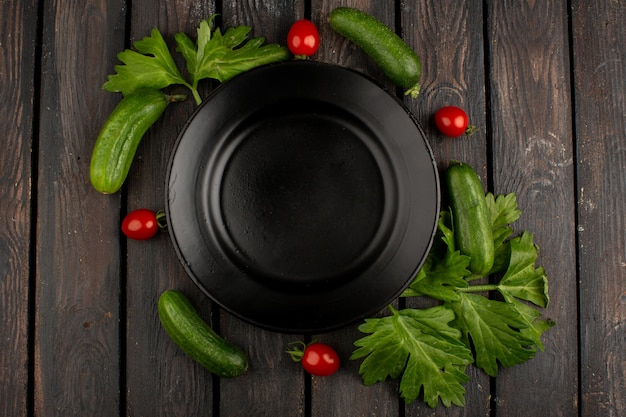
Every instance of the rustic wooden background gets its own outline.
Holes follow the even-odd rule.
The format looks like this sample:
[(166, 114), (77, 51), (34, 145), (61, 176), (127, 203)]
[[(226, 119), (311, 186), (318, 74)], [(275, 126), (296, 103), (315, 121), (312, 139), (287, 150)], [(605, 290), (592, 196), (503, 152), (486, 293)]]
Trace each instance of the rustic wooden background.
[[(4, 132), (0, 164), (0, 416), (400, 416), (541, 416), (616, 417), (626, 415), (626, 121), (626, 3), (618, 0), (462, 0), (335, 0), (259, 0), (217, 1), (167, 0), (6, 0), (0, 2), (0, 125)], [(323, 44), (315, 59), (358, 69), (394, 89), (364, 54), (332, 32), (326, 22), (330, 11), (341, 4), (365, 9), (396, 29), (420, 55), (424, 64), (423, 95), (406, 102), (426, 131), (441, 169), (453, 158), (467, 162), (479, 170), (486, 187), (495, 192), (517, 192), (523, 215), (517, 226), (532, 231), (541, 248), (540, 261), (549, 274), (551, 303), (545, 314), (558, 324), (544, 335), (545, 352), (521, 366), (505, 369), (493, 380), (471, 366), (465, 408), (430, 409), (419, 401), (407, 406), (399, 399), (394, 381), (365, 388), (357, 374), (358, 364), (347, 360), (358, 333), (355, 326), (318, 337), (334, 345), (345, 360), (339, 374), (327, 379), (308, 377), (282, 352), (293, 337), (256, 329), (216, 309), (185, 276), (166, 233), (149, 242), (126, 241), (119, 233), (120, 218), (135, 207), (163, 208), (165, 167), (177, 134), (194, 108), (192, 101), (171, 107), (143, 141), (123, 192), (109, 197), (92, 190), (88, 177), (90, 153), (100, 127), (120, 97), (100, 90), (117, 61), (116, 54), (157, 26), (170, 43), (175, 32), (194, 34), (199, 21), (218, 11), (220, 26), (251, 25), (254, 34), (283, 44), (290, 23), (305, 16), (319, 24)], [(247, 350), (252, 368), (245, 377), (220, 381), (187, 358), (163, 333), (154, 307), (159, 294), (170, 287), (183, 290), (221, 333)], [(468, 139), (453, 140), (440, 137), (430, 122), (433, 112), (444, 103), (463, 106), (481, 131)]]

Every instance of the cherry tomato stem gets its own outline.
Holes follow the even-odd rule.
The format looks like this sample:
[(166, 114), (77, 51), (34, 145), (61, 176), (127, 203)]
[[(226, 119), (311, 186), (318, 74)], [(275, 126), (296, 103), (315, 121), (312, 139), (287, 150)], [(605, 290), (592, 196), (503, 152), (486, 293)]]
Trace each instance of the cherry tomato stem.
[(164, 211), (160, 210), (156, 212), (156, 218), (159, 229), (166, 229), (167, 227), (166, 214)]

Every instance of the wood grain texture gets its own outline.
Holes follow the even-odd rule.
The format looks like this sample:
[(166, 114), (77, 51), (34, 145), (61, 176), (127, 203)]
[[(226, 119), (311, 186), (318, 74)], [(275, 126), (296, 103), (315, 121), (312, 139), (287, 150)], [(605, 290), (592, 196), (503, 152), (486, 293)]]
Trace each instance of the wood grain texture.
[(39, 144), (39, 171), (37, 189), (38, 207), (35, 359), (35, 416), (89, 415), (94, 416), (113, 416), (119, 414), (119, 247), (117, 241), (119, 198), (99, 195), (91, 186), (89, 180), (89, 166), (90, 154), (98, 131), (114, 104), (113, 99), (103, 98), (100, 87), (115, 56), (113, 51), (123, 45), (123, 33), (116, 32), (124, 20), (124, 5), (118, 2), (90, 1), (81, 3), (60, 1), (45, 4), (43, 27), (42, 66)]
[[(301, 369), (293, 363), (285, 351), (289, 342), (300, 338), (262, 330), (245, 323), (226, 312), (222, 312), (220, 326), (221, 332), (247, 351), (250, 363), (250, 370), (244, 377), (220, 381), (220, 413), (225, 416), (303, 416), (305, 412), (304, 379)], [(267, 42), (279, 43), (285, 46), (287, 33), (291, 24), (304, 16), (304, 1), (290, 1), (286, 0), (270, 1), (251, 1), (223, 2), (223, 27), (246, 25), (252, 27), (251, 36), (264, 36)]]
[(554, 319), (558, 324), (544, 335), (545, 352), (538, 352), (535, 358), (519, 366), (501, 370), (496, 382), (496, 415), (516, 415), (522, 408), (527, 415), (568, 416), (577, 413), (577, 371), (578, 361), (576, 315), (576, 253), (571, 243), (575, 238), (575, 206), (571, 102), (567, 29), (567, 2), (493, 2), (489, 4), (488, 17), (491, 106), (493, 162), (493, 188), (496, 193), (516, 193), (522, 216), (515, 226), (518, 232), (528, 230), (534, 234), (534, 241), (541, 247), (537, 264), (545, 267), (550, 284), (551, 305), (543, 312), (544, 317)]
[(355, 348), (353, 342), (365, 335), (357, 331), (357, 324), (343, 329), (326, 334), (314, 336), (316, 340), (328, 344), (336, 349), (341, 361), (341, 366), (338, 372), (330, 377), (312, 377), (311, 416), (347, 415), (354, 416), (370, 417), (399, 416), (401, 403), (398, 393), (398, 381), (390, 380), (369, 386), (365, 386), (359, 373), (360, 360), (349, 360), (350, 356)]
[[(545, 416), (616, 417), (626, 415), (626, 234), (626, 168), (626, 2), (614, 0), (486, 1), (269, 0), (205, 1), (181, 0), (53, 0), (0, 1), (0, 125), (4, 130), (0, 172), (0, 415), (25, 417), (72, 416), (357, 416)], [(117, 53), (159, 27), (179, 64), (185, 65), (174, 47), (173, 35), (181, 30), (193, 37), (199, 21), (218, 11), (220, 26), (250, 24), (253, 35), (283, 44), (291, 22), (309, 16), (320, 28), (322, 44), (315, 58), (366, 73), (394, 94), (399, 92), (365, 53), (332, 31), (327, 22), (331, 9), (346, 5), (362, 8), (396, 29), (423, 59), (422, 93), (417, 100), (402, 98), (426, 132), (441, 171), (453, 158), (473, 164), (486, 187), (498, 193), (516, 192), (524, 215), (514, 226), (532, 231), (549, 278), (551, 303), (544, 314), (558, 323), (544, 335), (545, 352), (523, 365), (503, 370), (493, 381), (475, 367), (468, 368), (467, 406), (430, 409), (419, 400), (407, 406), (399, 398), (396, 380), (365, 387), (357, 373), (360, 362), (348, 360), (359, 334), (356, 325), (315, 337), (336, 347), (343, 362), (340, 371), (330, 378), (310, 377), (283, 352), (289, 342), (304, 338), (260, 330), (214, 307), (186, 275), (165, 232), (149, 242), (129, 241), (118, 233), (121, 216), (137, 207), (164, 208), (166, 167), (175, 139), (196, 106), (191, 100), (170, 106), (143, 140), (123, 191), (114, 195), (100, 195), (90, 186), (87, 168), (98, 131), (122, 96), (101, 91), (101, 85), (114, 70)], [(221, 381), (187, 357), (162, 330), (156, 311), (157, 296), (170, 287), (183, 291), (209, 323), (228, 339), (244, 348), (250, 360), (250, 372), (235, 379)], [(480, 131), (470, 138), (452, 139), (440, 136), (431, 122), (434, 111), (446, 103), (464, 107)], [(406, 301), (411, 307), (428, 307), (428, 299)], [(200, 93), (205, 97), (218, 83), (205, 82)]]
[[(487, 144), (488, 127), (486, 120), (484, 51), (482, 2), (478, 1), (434, 1), (403, 3), (401, 9), (402, 35), (420, 56), (423, 64), (422, 87), (420, 95), (417, 99), (405, 98), (405, 102), (422, 126), (429, 141), (442, 176), (451, 160), (463, 161), (473, 166), (481, 177), (484, 187), (488, 187)], [(471, 365), (466, 371), (471, 379), (465, 384), (466, 394), (466, 406), (445, 408), (440, 405), (437, 409), (437, 415), (454, 416), (477, 416), (490, 415), (490, 380), (488, 375)], [(445, 105), (454, 105), (465, 109), (470, 119), (470, 123), (478, 127), (479, 131), (469, 137), (449, 138), (441, 135), (434, 124), (433, 117), (435, 111)], [(405, 407), (406, 416), (428, 415), (434, 411), (419, 400)], [(407, 307), (420, 308), (429, 306), (431, 300), (407, 300)], [(442, 191), (442, 207), (446, 206), (447, 195)]]
[(242, 347), (247, 354), (249, 361), (249, 370), (245, 375), (232, 379), (220, 379), (220, 414), (224, 416), (242, 417), (253, 416), (305, 416), (305, 399), (304, 377), (303, 372), (299, 364), (293, 362), (285, 351), (291, 341), (302, 340), (301, 337), (272, 332), (256, 328), (230, 315), (223, 313), (220, 330), (232, 342)]
[[(403, 36), (421, 57), (423, 68), (421, 94), (416, 100), (405, 99), (407, 105), (423, 127), (430, 141), (436, 161), (442, 170), (446, 168), (450, 160), (463, 161), (472, 165), (481, 178), (486, 188), (488, 184), (487, 171), (487, 144), (488, 126), (486, 120), (484, 51), (483, 44), (483, 10), (481, 1), (472, 0), (463, 2), (445, 1), (405, 2), (401, 8), (402, 30)], [(471, 136), (454, 139), (443, 136), (434, 125), (433, 117), (436, 110), (447, 105), (459, 106), (467, 112), (471, 123), (480, 130)]]
[(34, 105), (36, 69), (37, 11), (36, 3), (32, 1), (9, 1), (0, 3), (0, 98), (0, 124), (4, 129), (3, 151), (0, 155), (0, 171), (2, 175), (0, 182), (0, 272), (0, 376), (0, 397), (4, 414), (14, 416), (26, 416), (29, 404), (29, 349), (29, 290), (31, 272), (30, 257), (32, 174), (31, 149), (33, 142)]
[[(342, 364), (340, 371), (331, 378), (311, 378), (311, 416), (348, 415), (356, 417), (361, 416), (398, 416), (400, 404), (396, 380), (365, 387), (358, 371), (361, 361), (350, 361), (349, 357), (354, 349), (354, 341), (363, 336), (357, 329), (359, 322), (349, 327), (326, 334), (313, 337), (328, 343), (338, 351)], [(372, 14), (391, 28), (395, 30), (395, 2), (381, 2), (366, 0), (351, 0), (339, 2), (322, 1), (311, 1), (311, 18), (319, 27), (321, 42), (321, 47), (316, 55), (316, 59), (355, 70), (368, 76), (393, 94), (396, 88), (365, 52), (350, 41), (333, 31), (328, 22), (331, 11), (338, 6), (354, 7)]]
[[(127, 390), (126, 395), (127, 415), (149, 416), (196, 415), (211, 416), (216, 407), (213, 395), (213, 376), (176, 346), (161, 327), (157, 312), (157, 301), (161, 293), (169, 289), (175, 289), (184, 293), (205, 320), (211, 324), (212, 314), (210, 303), (187, 276), (175, 253), (167, 232), (163, 232), (149, 242), (127, 240), (126, 281), (126, 347), (125, 370)], [(144, 137), (137, 151), (126, 186), (128, 211), (143, 207), (156, 211), (165, 209), (166, 175), (168, 161), (178, 135), (187, 119), (196, 107), (190, 95), (187, 101), (170, 105), (159, 120), (153, 125)], [(200, 21), (207, 19), (216, 11), (214, 2), (180, 1), (163, 0), (159, 1), (132, 1), (132, 9), (130, 38), (135, 41), (149, 35), (152, 28), (158, 27), (180, 69), (185, 68), (184, 60), (175, 49), (174, 34), (184, 32), (195, 40)], [(167, 91), (190, 94), (184, 87), (172, 85)], [(206, 93), (207, 85), (203, 85), (202, 95)]]
[(575, 1), (572, 5), (572, 20), (575, 93), (578, 182), (578, 215), (580, 283), (581, 391), (581, 415), (585, 417), (614, 417), (626, 415), (626, 266), (625, 220), (626, 204), (623, 191), (626, 186), (626, 51), (626, 33), (623, 25), (626, 6), (624, 2), (606, 0), (594, 2)]

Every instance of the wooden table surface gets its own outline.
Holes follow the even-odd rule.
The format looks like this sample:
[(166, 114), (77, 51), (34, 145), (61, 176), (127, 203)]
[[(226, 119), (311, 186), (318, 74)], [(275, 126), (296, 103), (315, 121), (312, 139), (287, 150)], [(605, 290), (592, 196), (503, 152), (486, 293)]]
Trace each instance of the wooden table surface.
[[(146, 0), (7, 0), (0, 2), (0, 125), (4, 131), (0, 164), (0, 416), (430, 416), (538, 416), (593, 417), (626, 415), (626, 49), (626, 2), (611, 0), (478, 1), (278, 0), (239, 1)], [(118, 229), (123, 215), (136, 207), (163, 208), (166, 165), (175, 139), (195, 107), (191, 100), (171, 107), (143, 139), (123, 191), (110, 196), (98, 194), (89, 183), (90, 154), (100, 127), (121, 97), (100, 88), (118, 62), (115, 55), (158, 26), (170, 46), (177, 31), (194, 35), (200, 21), (219, 11), (219, 26), (251, 25), (253, 35), (284, 44), (289, 25), (304, 16), (319, 24), (323, 44), (314, 59), (338, 64), (366, 73), (393, 91), (391, 84), (364, 54), (333, 32), (327, 22), (330, 11), (338, 5), (353, 5), (371, 13), (398, 30), (422, 58), (424, 69), (421, 97), (404, 101), (425, 130), (441, 170), (453, 159), (468, 162), (478, 170), (486, 188), (496, 193), (516, 192), (523, 214), (515, 227), (532, 231), (541, 250), (538, 262), (549, 276), (551, 302), (544, 314), (558, 323), (544, 335), (545, 351), (522, 365), (501, 370), (495, 379), (470, 366), (465, 407), (429, 408), (420, 400), (408, 405), (399, 399), (395, 380), (364, 387), (358, 374), (358, 362), (347, 359), (360, 332), (353, 326), (316, 337), (335, 346), (344, 362), (340, 372), (329, 378), (309, 377), (284, 353), (287, 343), (303, 338), (258, 329), (216, 308), (191, 282), (177, 258), (167, 232), (148, 242), (127, 241)], [(218, 380), (183, 354), (161, 329), (155, 306), (159, 293), (172, 287), (183, 291), (225, 337), (245, 348), (252, 367), (244, 377)], [(441, 138), (432, 125), (432, 113), (445, 103), (463, 106), (481, 131), (465, 139)], [(208, 82), (202, 86), (204, 96), (212, 89)]]

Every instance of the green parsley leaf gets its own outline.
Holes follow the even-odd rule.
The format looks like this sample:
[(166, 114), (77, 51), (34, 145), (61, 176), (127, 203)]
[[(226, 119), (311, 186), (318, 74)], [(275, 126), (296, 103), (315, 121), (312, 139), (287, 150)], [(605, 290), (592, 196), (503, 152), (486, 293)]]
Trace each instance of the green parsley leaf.
[(459, 251), (448, 251), (442, 259), (436, 259), (430, 256), (418, 273), (416, 278), (409, 287), (409, 293), (405, 292), (403, 296), (428, 296), (437, 300), (444, 301), (454, 301), (459, 299), (458, 288), (466, 288), (470, 284), (463, 278), (472, 274), (468, 269), (470, 258), (464, 255), (461, 255)]
[(520, 333), (534, 341), (534, 346), (544, 352), (544, 347), (541, 338), (543, 333), (555, 325), (555, 322), (551, 320), (544, 320), (540, 319), (541, 313), (534, 308), (508, 295), (505, 297), (506, 301), (512, 304), (520, 313), (528, 325), (528, 327), (520, 329)]
[(521, 212), (518, 206), (515, 194), (499, 195), (495, 199), (492, 193), (488, 193), (485, 197), (493, 230), (495, 254), (494, 260), (494, 264), (490, 272), (492, 274), (506, 271), (510, 258), (510, 248), (507, 240), (513, 233), (513, 229), (508, 225), (519, 219)]
[(524, 232), (521, 236), (510, 241), (511, 249), (511, 258), (509, 266), (505, 274), (498, 284), (498, 289), (505, 297), (510, 296), (529, 301), (538, 306), (546, 308), (549, 302), (547, 275), (542, 267), (535, 268), (535, 263), (537, 258), (538, 250), (537, 246), (533, 243), (532, 234), (528, 232)]
[(247, 71), (258, 66), (287, 59), (290, 55), (287, 48), (276, 44), (263, 45), (266, 39), (259, 37), (248, 40), (248, 35), (251, 30), (249, 26), (241, 26), (228, 28), (223, 35), (218, 27), (212, 34), (210, 27), (213, 17), (208, 20), (202, 21), (197, 31), (197, 42), (193, 42), (185, 33), (179, 33), (174, 36), (177, 44), (177, 49), (184, 57), (191, 79), (192, 91), (196, 89), (199, 81), (203, 79), (209, 78), (224, 82), (243, 72)]
[(157, 28), (153, 28), (150, 36), (133, 43), (136, 51), (127, 49), (118, 54), (118, 59), (126, 65), (115, 65), (116, 74), (108, 76), (108, 80), (103, 86), (104, 90), (110, 92), (120, 92), (124, 95), (128, 95), (139, 89), (146, 88), (161, 89), (173, 84), (179, 84), (188, 85), (178, 69), (165, 41)]
[(529, 327), (527, 322), (516, 307), (510, 303), (489, 299), (480, 295), (469, 293), (462, 293), (458, 301), (447, 303), (447, 307), (451, 308), (455, 313), (457, 318), (455, 324), (462, 332), (467, 346), (473, 345), (475, 350), (476, 365), (491, 376), (496, 376), (498, 371), (498, 362), (506, 368), (526, 361), (535, 356), (534, 340), (519, 330)]
[(518, 220), (521, 215), (521, 211), (518, 206), (515, 193), (505, 194), (498, 195), (496, 199), (492, 193), (487, 193), (485, 197), (489, 214), (491, 219), (492, 225), (494, 230), (501, 227), (504, 227)]
[(183, 56), (192, 82), (190, 82), (184, 77), (177, 66), (161, 33), (157, 28), (152, 29), (151, 35), (133, 43), (135, 50), (127, 49), (118, 54), (118, 58), (124, 65), (115, 66), (116, 74), (110, 75), (102, 88), (110, 92), (120, 92), (126, 96), (141, 88), (162, 89), (168, 86), (178, 84), (190, 89), (197, 105), (202, 102), (198, 89), (199, 80), (210, 78), (224, 82), (243, 72), (247, 71), (258, 66), (288, 59), (290, 54), (287, 48), (276, 44), (263, 45), (265, 41), (262, 37), (247, 40), (251, 28), (246, 26), (228, 28), (223, 35), (218, 27), (212, 34), (210, 26), (215, 16), (201, 22), (197, 31), (197, 42), (195, 42), (184, 33), (176, 33), (175, 38), (178, 52)]
[(499, 228), (498, 231), (494, 231), (494, 240), (495, 244), (494, 259), (494, 263), (489, 273), (489, 275), (505, 272), (508, 268), (511, 256), (511, 250), (509, 241), (504, 241), (498, 244), (498, 241), (505, 238), (504, 234), (509, 235), (512, 233), (512, 229), (507, 230), (507, 228)]
[(446, 246), (448, 251), (456, 251), (454, 234), (452, 228), (452, 215), (450, 211), (441, 210), (438, 222), (438, 232), (442, 241), (444, 242)]
[[(493, 377), (497, 375), (499, 366), (509, 367), (523, 362), (535, 356), (537, 349), (543, 350), (541, 335), (554, 325), (554, 321), (541, 319), (541, 314), (536, 307), (547, 307), (549, 302), (547, 278), (543, 267), (535, 267), (538, 250), (529, 231), (511, 239), (514, 231), (510, 224), (519, 219), (521, 213), (514, 193), (495, 197), (490, 192), (485, 196), (494, 237), (495, 261), (490, 276), (502, 275), (499, 283), (486, 283), (485, 277), (473, 275), (467, 268), (471, 259), (456, 250), (451, 211), (441, 210), (434, 243), (424, 263), (408, 288), (402, 293), (403, 297), (424, 296), (443, 302), (441, 306), (425, 310), (409, 309), (394, 311), (394, 316), (367, 320), (358, 330), (370, 334), (354, 342), (358, 348), (351, 359), (365, 357), (360, 370), (366, 385), (401, 375), (400, 390), (407, 403), (417, 398), (423, 385), (424, 401), (433, 408), (438, 402), (435, 389), (446, 394), (440, 394), (443, 405), (464, 404), (458, 386), (465, 378), (457, 380), (440, 377), (429, 384), (424, 382), (423, 375), (435, 376), (435, 359), (429, 357), (424, 346), (433, 346), (434, 341), (426, 337), (442, 338), (444, 342), (451, 340), (416, 325), (417, 320), (424, 325), (422, 313), (433, 319), (427, 327), (438, 330), (441, 326), (458, 331), (467, 351), (471, 352), (477, 366)], [(505, 301), (494, 300), (482, 295), (497, 290)], [(422, 355), (423, 361), (410, 361), (418, 354)], [(446, 392), (445, 383), (453, 383)], [(457, 364), (459, 372), (463, 367)]]
[(463, 288), (469, 286), (464, 278), (472, 274), (468, 269), (470, 258), (454, 250), (454, 237), (451, 227), (451, 214), (447, 211), (441, 211), (438, 223), (438, 228), (434, 243), (423, 265), (409, 287), (401, 295), (402, 297), (427, 296), (442, 301), (453, 301), (458, 299), (457, 288)]
[(543, 351), (543, 345), (541, 341), (542, 334), (554, 325), (554, 321), (538, 319), (542, 314), (534, 308), (520, 301), (524, 300), (544, 308), (549, 305), (548, 283), (546, 274), (542, 267), (534, 268), (539, 248), (533, 243), (532, 234), (524, 232), (521, 236), (510, 240), (510, 266), (498, 284), (497, 289), (508, 303), (515, 306), (527, 323), (527, 327), (519, 329), (521, 333), (533, 340), (536, 347)]
[(441, 306), (421, 310), (413, 309), (396, 310), (391, 308), (392, 316), (368, 319), (359, 327), (359, 331), (369, 334), (355, 342), (356, 349), (350, 359), (365, 358), (360, 366), (360, 372), (366, 385), (370, 385), (388, 378), (396, 378), (402, 375), (400, 383), (400, 393), (407, 403), (414, 401), (422, 390), (426, 404), (433, 408), (441, 401), (444, 406), (448, 407), (452, 404), (463, 407), (465, 403), (464, 397), (465, 391), (463, 384), (470, 378), (464, 373), (465, 369), (473, 360), (471, 352), (460, 339), (461, 333), (447, 324), (454, 319), (454, 312)]

